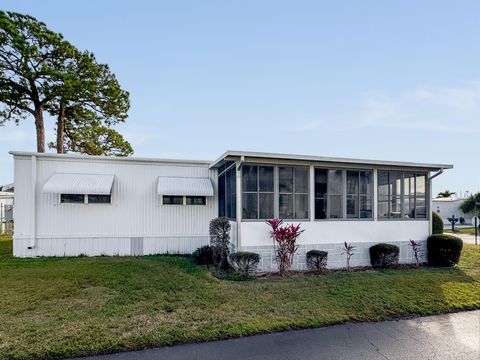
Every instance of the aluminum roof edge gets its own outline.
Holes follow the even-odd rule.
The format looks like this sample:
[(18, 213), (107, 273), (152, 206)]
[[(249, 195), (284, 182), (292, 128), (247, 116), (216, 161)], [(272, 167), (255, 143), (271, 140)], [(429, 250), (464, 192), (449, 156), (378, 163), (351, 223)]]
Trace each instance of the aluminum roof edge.
[(419, 163), (395, 161), (375, 160), (348, 158), (326, 157), (307, 155), (286, 154), (276, 153), (251, 152), (247, 151), (236, 151), (230, 150), (224, 153), (218, 159), (211, 163), (210, 168), (214, 167), (218, 167), (218, 164), (228, 157), (233, 157), (260, 158), (286, 160), (296, 160), (316, 162), (332, 163), (357, 164), (383, 166), (429, 169), (433, 170), (450, 169), (454, 168), (452, 164), (439, 164)]
[(80, 154), (67, 154), (45, 153), (32, 152), (14, 151), (9, 151), (9, 154), (16, 156), (35, 156), (43, 158), (62, 159), (74, 159), (87, 160), (98, 161), (96, 160), (104, 161), (147, 162), (170, 163), (191, 164), (206, 165), (210, 165), (212, 162), (208, 160), (199, 160), (177, 159), (152, 158), (138, 157), (128, 157), (106, 156), (99, 156)]

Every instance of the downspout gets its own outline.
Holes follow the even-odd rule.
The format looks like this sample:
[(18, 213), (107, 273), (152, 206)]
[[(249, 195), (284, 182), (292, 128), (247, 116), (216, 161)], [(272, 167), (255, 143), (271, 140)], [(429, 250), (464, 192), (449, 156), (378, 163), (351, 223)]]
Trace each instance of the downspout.
[(31, 185), (30, 183), (31, 190), (31, 196), (30, 219), (30, 241), (28, 249), (33, 249), (36, 245), (36, 193), (37, 161), (37, 157), (34, 155), (32, 155), (31, 162)]
[(241, 172), (245, 158), (244, 156), (241, 156), (240, 161), (237, 162), (236, 171), (236, 218), (237, 226), (236, 247), (236, 251), (240, 251), (241, 241), (241, 235), (242, 213), (242, 195), (241, 180), (242, 182)]
[(428, 192), (429, 206), (428, 210), (429, 220), (429, 225), (430, 229), (429, 233), (431, 236), (433, 232), (433, 228), (432, 203), (432, 198), (431, 194), (432, 184), (432, 179), (440, 175), (445, 171), (442, 167), (440, 170), (431, 176), (428, 177)]

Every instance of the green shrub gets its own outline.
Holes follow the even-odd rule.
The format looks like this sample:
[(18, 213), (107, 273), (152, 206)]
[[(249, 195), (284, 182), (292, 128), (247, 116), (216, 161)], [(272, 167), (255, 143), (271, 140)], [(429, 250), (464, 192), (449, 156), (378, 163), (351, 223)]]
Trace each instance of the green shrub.
[(217, 269), (228, 269), (228, 256), (230, 252), (230, 234), (231, 226), (228, 218), (224, 217), (219, 217), (211, 220), (209, 226), (210, 244), (212, 248), (213, 252), (213, 261)]
[(238, 252), (232, 253), (229, 257), (233, 267), (238, 273), (245, 275), (249, 275), (253, 274), (256, 270), (260, 259), (260, 255), (256, 253), (250, 252)]
[(383, 243), (380, 243), (369, 248), (371, 266), (378, 268), (386, 268), (398, 264), (399, 258), (399, 247), (395, 245)]
[(434, 266), (454, 266), (458, 263), (461, 253), (463, 246), (463, 241), (459, 238), (455, 236), (451, 235), (441, 234), (436, 234), (430, 236), (427, 240), (428, 261), (429, 265)]
[(324, 251), (318, 250), (311, 250), (306, 253), (306, 262), (307, 268), (308, 270), (320, 272), (325, 270), (327, 266), (327, 263), (328, 253)]
[(437, 214), (438, 213), (432, 212), (432, 234), (443, 234), (443, 233), (444, 228), (443, 221), (439, 215)]
[(195, 263), (199, 265), (207, 265), (213, 264), (213, 250), (211, 246), (210, 245), (206, 245), (197, 249), (192, 253), (192, 257)]

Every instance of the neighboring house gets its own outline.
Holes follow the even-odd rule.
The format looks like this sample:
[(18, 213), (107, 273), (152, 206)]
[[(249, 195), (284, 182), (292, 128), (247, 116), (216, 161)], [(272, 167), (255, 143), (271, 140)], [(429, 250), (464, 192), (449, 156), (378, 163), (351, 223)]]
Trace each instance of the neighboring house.
[[(436, 212), (442, 219), (445, 225), (451, 225), (447, 218), (454, 216), (459, 219), (463, 217), (466, 224), (472, 225), (472, 215), (463, 213), (459, 208), (459, 207), (463, 202), (466, 198), (449, 197), (447, 198), (438, 198), (432, 199), (432, 211)], [(455, 224), (460, 226), (460, 221)]]
[(209, 243), (208, 229), (210, 220), (218, 216), (227, 216), (232, 223), (231, 240), (235, 249), (258, 252), (261, 256), (260, 270), (276, 270), (273, 254), (273, 245), (265, 220), (276, 217), (300, 224), (305, 231), (299, 238), (299, 247), (293, 268), (305, 269), (305, 252), (312, 248), (329, 251), (328, 267), (344, 267), (343, 242), (353, 243), (356, 247), (351, 265), (369, 265), (368, 247), (380, 242), (394, 243), (400, 247), (400, 262), (413, 261), (409, 240), (414, 239), (423, 243), (431, 232), (431, 179), (453, 165), (444, 165), (248, 152), (228, 151), (215, 161), (200, 161), (103, 157), (12, 152), (15, 162), (15, 213), (14, 255), (21, 257), (44, 256), (111, 255), (139, 255), (173, 253), (190, 253), (200, 246)]
[(12, 228), (13, 218), (14, 193), (10, 191), (0, 191), (0, 234), (6, 233), (10, 233)]

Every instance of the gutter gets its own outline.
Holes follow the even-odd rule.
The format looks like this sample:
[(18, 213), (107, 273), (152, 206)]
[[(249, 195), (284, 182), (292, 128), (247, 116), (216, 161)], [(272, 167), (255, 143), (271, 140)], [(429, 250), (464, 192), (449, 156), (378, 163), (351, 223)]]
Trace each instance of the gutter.
[(440, 170), (428, 178), (430, 180), (431, 180), (436, 177), (440, 175), (444, 172), (444, 168), (441, 168)]

